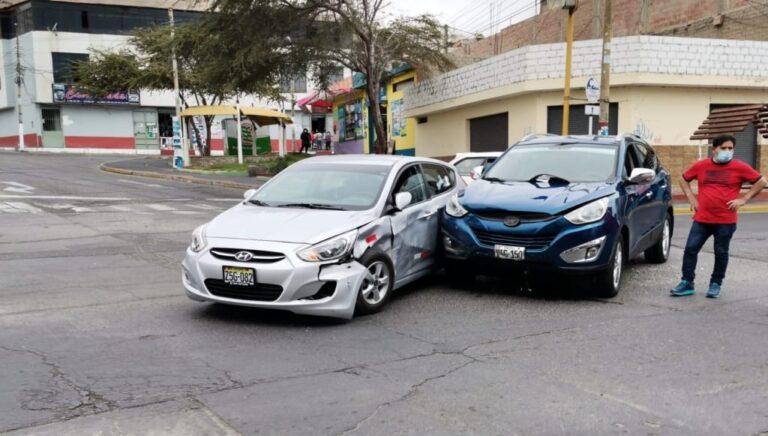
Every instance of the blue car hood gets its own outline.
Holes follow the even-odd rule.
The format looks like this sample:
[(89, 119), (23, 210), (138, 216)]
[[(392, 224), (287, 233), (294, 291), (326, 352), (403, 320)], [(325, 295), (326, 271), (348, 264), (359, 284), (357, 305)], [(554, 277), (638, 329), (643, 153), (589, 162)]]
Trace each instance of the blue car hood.
[(495, 210), (544, 213), (554, 215), (616, 192), (615, 183), (600, 182), (596, 183), (574, 183), (567, 185), (557, 185), (535, 184), (528, 182), (491, 182), (480, 179), (471, 184), (460, 199), (460, 204), (470, 212), (475, 212)]

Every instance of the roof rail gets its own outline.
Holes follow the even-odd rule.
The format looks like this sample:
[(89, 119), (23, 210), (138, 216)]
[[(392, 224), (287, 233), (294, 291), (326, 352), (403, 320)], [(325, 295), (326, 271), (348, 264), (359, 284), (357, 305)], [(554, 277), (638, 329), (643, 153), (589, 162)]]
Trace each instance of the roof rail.
[(516, 142), (523, 142), (532, 139), (540, 137), (553, 136), (559, 136), (559, 135), (548, 133), (533, 133), (525, 136)]
[(624, 132), (626, 133), (622, 133), (616, 136), (617, 139), (620, 139), (627, 136), (635, 138), (643, 140), (641, 139), (644, 139), (637, 134), (633, 132)]

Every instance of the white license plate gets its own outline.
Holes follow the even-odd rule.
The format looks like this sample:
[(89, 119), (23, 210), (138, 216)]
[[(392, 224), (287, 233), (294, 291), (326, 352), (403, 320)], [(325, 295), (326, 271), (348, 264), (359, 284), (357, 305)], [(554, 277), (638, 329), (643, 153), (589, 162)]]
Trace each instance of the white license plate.
[(229, 285), (246, 286), (255, 286), (255, 274), (252, 268), (233, 267), (223, 266), (223, 274), (224, 282)]
[(496, 258), (506, 259), (518, 261), (521, 261), (525, 259), (525, 247), (520, 247), (501, 245), (494, 245), (494, 253)]

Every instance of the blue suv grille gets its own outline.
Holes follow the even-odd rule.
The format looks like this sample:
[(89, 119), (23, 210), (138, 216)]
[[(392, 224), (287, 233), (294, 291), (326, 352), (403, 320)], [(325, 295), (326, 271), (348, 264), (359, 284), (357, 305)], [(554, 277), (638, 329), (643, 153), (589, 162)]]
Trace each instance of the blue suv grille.
[(489, 232), (473, 228), (472, 230), (477, 238), (482, 244), (492, 246), (497, 244), (524, 247), (533, 249), (544, 248), (550, 244), (554, 240), (555, 236), (553, 235), (540, 235), (536, 236), (532, 235), (513, 235)]

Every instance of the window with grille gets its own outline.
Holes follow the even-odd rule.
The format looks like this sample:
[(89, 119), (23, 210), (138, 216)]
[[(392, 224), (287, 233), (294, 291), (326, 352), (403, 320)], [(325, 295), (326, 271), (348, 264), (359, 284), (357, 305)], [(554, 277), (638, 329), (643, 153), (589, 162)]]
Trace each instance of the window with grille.
[(59, 109), (42, 109), (43, 131), (47, 131), (51, 132), (56, 131), (61, 131), (61, 120), (60, 113)]

